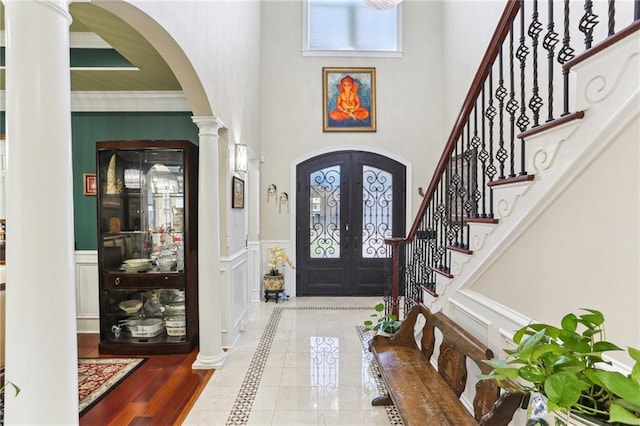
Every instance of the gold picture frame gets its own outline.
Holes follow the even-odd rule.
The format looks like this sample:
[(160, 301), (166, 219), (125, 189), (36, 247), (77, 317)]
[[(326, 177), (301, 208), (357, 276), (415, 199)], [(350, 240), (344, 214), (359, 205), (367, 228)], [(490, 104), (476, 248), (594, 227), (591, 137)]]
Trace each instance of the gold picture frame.
[(84, 195), (93, 196), (97, 195), (97, 179), (95, 173), (83, 173), (83, 185)]
[(377, 128), (376, 119), (376, 83), (375, 68), (323, 67), (323, 132), (376, 132)]

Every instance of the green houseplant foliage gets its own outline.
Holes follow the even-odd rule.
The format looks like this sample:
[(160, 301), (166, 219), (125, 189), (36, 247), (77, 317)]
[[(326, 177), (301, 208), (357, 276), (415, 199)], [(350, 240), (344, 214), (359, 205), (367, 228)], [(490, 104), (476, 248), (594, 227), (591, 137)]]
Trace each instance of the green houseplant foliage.
[(370, 316), (376, 320), (365, 320), (364, 323), (365, 326), (364, 331), (382, 331), (389, 334), (395, 334), (399, 330), (401, 323), (395, 314), (384, 314), (385, 308), (384, 303), (379, 303), (374, 308), (375, 312)]
[[(4, 394), (8, 386), (9, 386), (13, 387), (15, 394), (17, 397), (21, 390), (17, 385), (10, 381), (6, 381), (4, 386), (0, 387), (0, 393)], [(1, 407), (0, 415), (4, 418), (4, 406)]]
[(623, 350), (616, 345), (605, 340), (604, 317), (600, 311), (585, 308), (583, 315), (568, 314), (563, 317), (560, 327), (541, 323), (532, 323), (516, 331), (512, 340), (517, 344), (517, 349), (505, 349), (507, 360), (490, 360), (484, 361), (495, 369), (490, 374), (478, 376), (481, 380), (495, 379), (502, 388), (511, 391), (538, 392), (548, 397), (548, 411), (562, 411), (599, 418), (614, 423), (640, 426), (640, 351), (629, 346), (628, 353), (634, 361), (631, 373), (627, 376), (603, 367), (611, 364), (602, 358), (606, 352)]

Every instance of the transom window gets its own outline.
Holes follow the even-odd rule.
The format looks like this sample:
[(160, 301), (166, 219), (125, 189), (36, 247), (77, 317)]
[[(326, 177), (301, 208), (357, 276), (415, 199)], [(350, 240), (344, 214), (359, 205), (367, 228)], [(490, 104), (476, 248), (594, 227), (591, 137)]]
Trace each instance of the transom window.
[(401, 48), (401, 6), (385, 10), (375, 9), (369, 6), (362, 0), (305, 0), (304, 5), (304, 38), (303, 54), (310, 56), (400, 56)]

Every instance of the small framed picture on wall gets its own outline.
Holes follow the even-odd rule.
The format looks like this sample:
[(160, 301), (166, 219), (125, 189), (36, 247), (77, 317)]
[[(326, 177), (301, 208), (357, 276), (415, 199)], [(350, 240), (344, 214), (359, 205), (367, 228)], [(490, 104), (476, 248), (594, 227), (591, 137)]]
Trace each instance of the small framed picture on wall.
[(94, 173), (85, 173), (84, 175), (83, 173), (83, 177), (84, 185), (83, 183), (84, 191), (84, 195), (91, 195), (95, 196), (97, 193), (97, 185), (96, 174)]
[(232, 208), (240, 208), (240, 209), (244, 208), (244, 181), (234, 176), (232, 178)]

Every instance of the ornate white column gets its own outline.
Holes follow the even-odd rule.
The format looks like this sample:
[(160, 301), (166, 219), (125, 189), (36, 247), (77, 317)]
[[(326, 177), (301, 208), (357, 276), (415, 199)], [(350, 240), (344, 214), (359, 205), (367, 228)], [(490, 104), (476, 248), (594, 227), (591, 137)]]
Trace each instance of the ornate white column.
[(222, 349), (222, 326), (221, 303), (222, 299), (220, 272), (220, 231), (218, 159), (218, 130), (223, 127), (223, 123), (215, 117), (196, 117), (191, 118), (199, 128), (199, 170), (198, 193), (198, 266), (199, 310), (199, 353), (192, 367), (196, 369), (220, 369), (224, 364), (228, 355)]
[(7, 158), (6, 191), (7, 246), (6, 261), (6, 379), (16, 383), (22, 390), (17, 398), (10, 389), (6, 393), (5, 424), (49, 425), (78, 423), (78, 395), (73, 211), (69, 47), (69, 26), (72, 20), (68, 10), (68, 2), (63, 0), (36, 1), (4, 0), (6, 32), (6, 112)]

